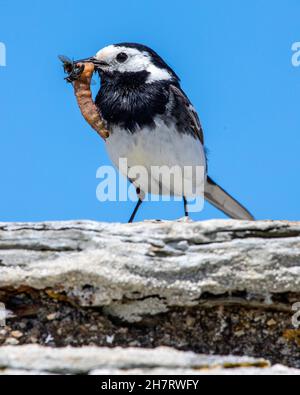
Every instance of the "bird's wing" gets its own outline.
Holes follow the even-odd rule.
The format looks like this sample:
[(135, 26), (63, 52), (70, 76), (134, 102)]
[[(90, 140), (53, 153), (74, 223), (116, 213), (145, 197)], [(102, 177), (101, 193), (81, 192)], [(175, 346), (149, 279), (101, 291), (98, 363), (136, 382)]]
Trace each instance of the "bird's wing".
[(252, 221), (255, 219), (250, 212), (236, 200), (231, 196), (217, 184), (209, 177), (207, 177), (207, 181), (205, 187), (205, 198), (207, 201), (233, 219), (246, 220)]
[(190, 133), (194, 135), (194, 137), (199, 139), (204, 146), (204, 136), (200, 121), (196, 111), (192, 105), (188, 98), (182, 90), (177, 86), (171, 84), (170, 89), (173, 94), (174, 99), (172, 111), (176, 118), (178, 123), (178, 129), (184, 132)]
[[(194, 137), (199, 139), (204, 146), (204, 136), (200, 121), (196, 111), (187, 97), (181, 89), (177, 86), (171, 84), (170, 89), (174, 96), (173, 111), (174, 115), (178, 121), (178, 129), (187, 133), (192, 133)], [(254, 220), (254, 218), (249, 211), (217, 184), (208, 176), (205, 187), (205, 198), (207, 201), (233, 219), (248, 220)]]

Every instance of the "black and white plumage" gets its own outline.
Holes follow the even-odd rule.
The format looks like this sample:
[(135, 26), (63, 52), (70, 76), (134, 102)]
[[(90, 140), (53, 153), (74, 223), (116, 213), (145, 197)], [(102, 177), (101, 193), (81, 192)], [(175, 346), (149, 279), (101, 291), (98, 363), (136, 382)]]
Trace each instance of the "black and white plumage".
[[(108, 152), (114, 164), (118, 166), (119, 158), (127, 158), (129, 168), (133, 166), (141, 165), (150, 171), (150, 166), (166, 166), (170, 168), (174, 166), (203, 166), (205, 170), (205, 180), (192, 179), (195, 188), (199, 182), (205, 182), (205, 198), (212, 204), (221, 210), (232, 218), (250, 220), (254, 219), (248, 211), (207, 176), (207, 164), (204, 146), (204, 136), (197, 113), (181, 88), (179, 78), (157, 53), (145, 46), (139, 44), (123, 43), (109, 46), (99, 51), (95, 56), (87, 60), (93, 61), (101, 79), (101, 87), (95, 102), (110, 132), (110, 136), (106, 143)], [(134, 184), (141, 199), (144, 191), (149, 191), (149, 179), (140, 179)], [(161, 194), (182, 194), (182, 189), (173, 185), (164, 190), (164, 185), (158, 185)], [(140, 201), (131, 219), (132, 221), (141, 203)], [(155, 183), (158, 180), (150, 180)]]

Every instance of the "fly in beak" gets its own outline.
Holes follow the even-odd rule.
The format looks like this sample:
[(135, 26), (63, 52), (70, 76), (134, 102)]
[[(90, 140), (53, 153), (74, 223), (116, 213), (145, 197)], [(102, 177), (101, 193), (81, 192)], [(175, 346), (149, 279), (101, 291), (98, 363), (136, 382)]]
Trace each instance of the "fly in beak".
[(95, 65), (95, 69), (101, 69), (102, 66), (107, 66), (109, 65), (105, 62), (97, 60), (97, 58), (95, 57), (89, 57), (89, 58), (78, 60), (77, 59), (74, 63), (76, 64), (79, 63), (93, 63)]

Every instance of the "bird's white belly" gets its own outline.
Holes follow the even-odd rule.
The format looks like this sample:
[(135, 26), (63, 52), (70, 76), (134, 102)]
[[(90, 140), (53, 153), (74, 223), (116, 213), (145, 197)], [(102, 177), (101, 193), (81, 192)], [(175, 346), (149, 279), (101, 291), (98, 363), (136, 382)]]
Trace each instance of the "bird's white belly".
[[(174, 195), (183, 196), (183, 185), (190, 184), (190, 187), (185, 188), (185, 197), (194, 196), (198, 193), (193, 193), (188, 189), (201, 190), (206, 174), (206, 163), (205, 154), (203, 146), (199, 140), (194, 138), (190, 135), (178, 133), (175, 127), (166, 126), (164, 122), (158, 119), (156, 121), (156, 128), (142, 128), (132, 133), (118, 127), (113, 128), (109, 137), (106, 142), (107, 149), (110, 157), (113, 162), (124, 175), (128, 176), (127, 170), (132, 174), (131, 170), (137, 166), (144, 168), (146, 172), (139, 172), (139, 177), (135, 181), (135, 177), (131, 177), (134, 185), (146, 193), (151, 192), (155, 194)], [(165, 175), (166, 169), (176, 169), (172, 181), (168, 181), (168, 175), (161, 177), (161, 168), (167, 166), (163, 171)], [(120, 159), (127, 161), (127, 169), (125, 170), (119, 167)]]

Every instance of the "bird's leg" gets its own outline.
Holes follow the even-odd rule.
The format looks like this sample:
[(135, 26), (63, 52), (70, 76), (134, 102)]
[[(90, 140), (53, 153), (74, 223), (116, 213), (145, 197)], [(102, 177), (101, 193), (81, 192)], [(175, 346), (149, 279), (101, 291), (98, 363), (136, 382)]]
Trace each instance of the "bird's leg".
[(141, 198), (140, 197), (133, 212), (128, 222), (128, 223), (132, 223), (134, 220), (140, 206), (141, 206), (142, 202), (143, 202)]
[(184, 206), (184, 210), (185, 216), (187, 219), (189, 216), (188, 209), (187, 204), (188, 206), (187, 201), (185, 197), (183, 197)]

